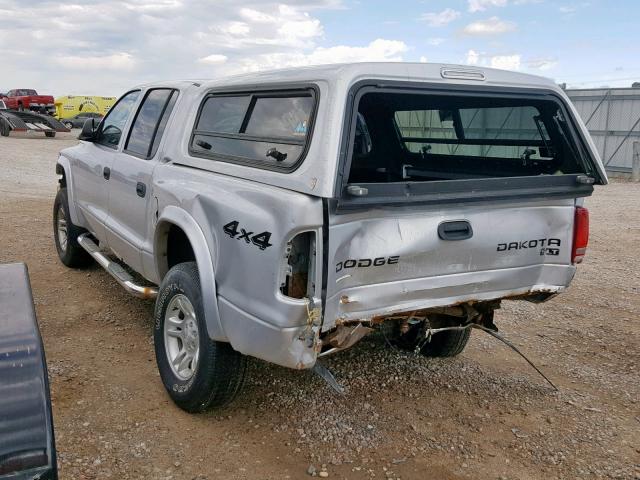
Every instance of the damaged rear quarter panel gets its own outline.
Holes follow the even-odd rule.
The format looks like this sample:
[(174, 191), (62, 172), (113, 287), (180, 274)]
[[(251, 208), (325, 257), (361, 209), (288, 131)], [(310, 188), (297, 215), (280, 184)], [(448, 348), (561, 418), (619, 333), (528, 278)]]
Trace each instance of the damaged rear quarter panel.
[[(240, 352), (293, 368), (312, 366), (315, 361), (315, 351), (301, 340), (307, 324), (307, 300), (286, 297), (280, 291), (282, 265), (286, 264), (285, 251), (287, 242), (297, 234), (306, 231), (315, 231), (318, 251), (322, 250), (322, 200), (316, 197), (262, 184), (177, 165), (164, 165), (157, 171), (160, 212), (169, 205), (178, 205), (191, 213), (205, 234), (211, 253), (217, 291), (220, 322), (231, 345)], [(322, 266), (316, 264), (316, 295), (313, 303), (319, 307)]]

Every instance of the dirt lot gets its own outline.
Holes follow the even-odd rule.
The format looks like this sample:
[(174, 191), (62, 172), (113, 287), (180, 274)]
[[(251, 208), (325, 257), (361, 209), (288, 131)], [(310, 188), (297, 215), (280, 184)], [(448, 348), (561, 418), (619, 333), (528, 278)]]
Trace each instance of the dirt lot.
[(58, 150), (75, 143), (73, 134), (64, 134), (50, 140), (40, 137), (0, 138), (0, 262), (24, 261), (28, 264), (52, 382), (55, 423), (62, 479), (218, 479), (305, 479), (310, 465), (334, 478), (472, 479), (576, 479), (605, 478), (640, 479), (640, 184), (618, 183), (597, 190), (586, 202), (591, 211), (592, 233), (588, 254), (569, 292), (541, 305), (506, 301), (495, 322), (561, 389), (557, 393), (520, 358), (483, 332), (474, 332), (469, 346), (459, 358), (439, 360), (421, 358), (386, 347), (383, 338), (373, 337), (327, 362), (348, 391), (340, 398), (312, 375), (252, 361), (249, 380), (237, 402), (223, 411), (195, 416), (179, 411), (165, 394), (156, 370), (151, 334), (152, 303), (131, 298), (97, 267), (82, 271), (67, 270), (57, 259), (51, 235), (51, 208), (56, 186), (54, 168)]

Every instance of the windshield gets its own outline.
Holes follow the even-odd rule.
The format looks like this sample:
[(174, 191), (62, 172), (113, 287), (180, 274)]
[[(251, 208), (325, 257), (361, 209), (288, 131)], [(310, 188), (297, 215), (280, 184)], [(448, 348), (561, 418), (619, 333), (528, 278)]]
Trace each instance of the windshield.
[(371, 182), (418, 181), (570, 174), (584, 172), (578, 154), (565, 130), (566, 126), (560, 103), (549, 97), (539, 98), (491, 97), (484, 95), (439, 95), (415, 93), (373, 92), (364, 94), (359, 103), (352, 155), (352, 164), (349, 182)]

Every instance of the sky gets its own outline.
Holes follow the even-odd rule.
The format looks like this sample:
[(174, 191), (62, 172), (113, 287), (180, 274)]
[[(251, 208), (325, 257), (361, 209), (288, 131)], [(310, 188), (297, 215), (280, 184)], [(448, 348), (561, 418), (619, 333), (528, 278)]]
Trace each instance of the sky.
[(542, 75), (574, 88), (629, 86), (640, 79), (640, 0), (456, 0), (452, 1), (302, 0), (286, 3), (267, 0), (154, 0), (105, 0), (75, 1), (0, 0), (0, 92), (15, 88), (33, 88), (54, 95), (119, 95), (132, 86), (146, 82), (173, 79), (213, 78), (238, 73), (285, 67), (340, 62), (371, 61), (435, 62), (493, 67)]

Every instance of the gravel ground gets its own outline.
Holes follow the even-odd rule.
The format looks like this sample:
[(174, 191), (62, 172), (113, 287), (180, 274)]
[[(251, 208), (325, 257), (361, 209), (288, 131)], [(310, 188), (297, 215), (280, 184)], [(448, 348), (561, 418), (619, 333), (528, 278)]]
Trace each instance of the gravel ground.
[(156, 371), (151, 334), (152, 303), (129, 297), (97, 266), (83, 271), (66, 270), (57, 260), (51, 234), (51, 207), (55, 190), (55, 161), (58, 150), (74, 143), (76, 132), (51, 139), (36, 136), (0, 138), (0, 262), (27, 261), (50, 370), (61, 479), (212, 479), (223, 478), (300, 479), (312, 474), (329, 478), (476, 479), (640, 479), (640, 386), (639, 367), (640, 269), (640, 184), (612, 183), (585, 201), (591, 212), (592, 235), (586, 259), (569, 291), (542, 305), (505, 301), (495, 320), (501, 331), (529, 356), (561, 389), (556, 392), (520, 358), (493, 338), (476, 331), (464, 353), (455, 359), (425, 359), (387, 347), (383, 337), (371, 336), (352, 349), (326, 362), (346, 388), (346, 395), (340, 397), (309, 372), (292, 371), (252, 360), (248, 382), (237, 402), (224, 410), (196, 416), (179, 411), (167, 398)]

